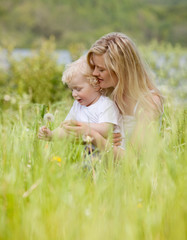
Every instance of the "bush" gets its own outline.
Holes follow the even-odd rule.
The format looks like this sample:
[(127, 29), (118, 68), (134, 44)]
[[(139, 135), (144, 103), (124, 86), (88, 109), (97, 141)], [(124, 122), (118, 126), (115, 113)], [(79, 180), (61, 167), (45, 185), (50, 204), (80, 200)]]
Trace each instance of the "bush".
[(9, 94), (13, 93), (17, 93), (19, 96), (23, 96), (25, 94), (29, 95), (31, 102), (36, 103), (48, 104), (57, 101), (61, 100), (65, 92), (65, 87), (61, 81), (62, 72), (64, 67), (57, 65), (56, 60), (54, 54), (55, 49), (53, 40), (49, 40), (42, 43), (41, 48), (37, 51), (33, 51), (33, 56), (24, 58), (17, 62), (11, 55), (9, 56), (10, 62), (10, 66), (9, 73), (7, 79), (7, 85), (6, 90)]

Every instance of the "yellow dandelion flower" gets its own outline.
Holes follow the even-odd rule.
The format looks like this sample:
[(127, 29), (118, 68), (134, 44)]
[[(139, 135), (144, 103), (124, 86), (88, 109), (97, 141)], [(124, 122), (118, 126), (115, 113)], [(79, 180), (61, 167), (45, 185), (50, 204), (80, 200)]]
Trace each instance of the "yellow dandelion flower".
[(138, 208), (142, 208), (143, 207), (142, 203), (138, 203), (137, 206)]
[(59, 163), (63, 160), (58, 156), (53, 156), (51, 160), (52, 161), (57, 161)]

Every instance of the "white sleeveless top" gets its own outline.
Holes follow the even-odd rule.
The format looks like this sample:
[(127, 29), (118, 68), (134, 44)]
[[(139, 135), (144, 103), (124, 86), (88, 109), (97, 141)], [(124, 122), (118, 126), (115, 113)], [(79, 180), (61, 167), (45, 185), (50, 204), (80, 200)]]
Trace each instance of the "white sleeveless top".
[(126, 140), (128, 140), (131, 136), (133, 132), (134, 128), (136, 124), (136, 120), (135, 115), (137, 107), (139, 103), (138, 101), (135, 106), (133, 111), (133, 115), (127, 115), (123, 116), (123, 132), (124, 130)]
[[(132, 134), (136, 124), (136, 120), (135, 115), (139, 102), (138, 100), (135, 106), (133, 111), (133, 115), (127, 115), (123, 116), (123, 130), (125, 134), (125, 140), (126, 140), (125, 142), (129, 140)], [(160, 124), (159, 131), (161, 127), (162, 116), (164, 111), (164, 109), (163, 107), (163, 111), (160, 117), (159, 122), (160, 120)], [(154, 93), (155, 92), (154, 90), (150, 90), (150, 92)]]

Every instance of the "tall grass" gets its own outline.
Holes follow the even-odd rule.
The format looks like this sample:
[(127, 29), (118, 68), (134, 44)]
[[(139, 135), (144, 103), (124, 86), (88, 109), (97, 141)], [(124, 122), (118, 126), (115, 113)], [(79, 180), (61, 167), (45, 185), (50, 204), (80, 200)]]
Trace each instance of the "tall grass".
[[(0, 193), (0, 239), (82, 239), (129, 239), (163, 240), (174, 239), (186, 240), (187, 236), (187, 189), (186, 128), (186, 121), (187, 113), (184, 107), (176, 107), (166, 103), (161, 132), (147, 142), (146, 146), (139, 155), (129, 147), (124, 158), (114, 165), (112, 154), (105, 153), (100, 157), (101, 161), (96, 163), (95, 180), (93, 174), (90, 163), (90, 158), (84, 156), (84, 147), (81, 143), (64, 140), (57, 142), (46, 142), (37, 139), (37, 130), (42, 124), (41, 113), (41, 106), (36, 104), (26, 105), (16, 112), (12, 112), (7, 109), (0, 113)], [(55, 114), (54, 128), (58, 125), (65, 116), (68, 110), (66, 101), (51, 106), (51, 112)]]

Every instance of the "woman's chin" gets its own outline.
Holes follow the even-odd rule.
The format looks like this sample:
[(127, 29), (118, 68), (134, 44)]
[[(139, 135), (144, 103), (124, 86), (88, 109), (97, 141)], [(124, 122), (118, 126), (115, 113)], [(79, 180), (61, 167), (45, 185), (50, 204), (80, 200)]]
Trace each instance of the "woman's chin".
[(103, 82), (100, 82), (100, 88), (101, 88), (103, 89), (108, 88), (107, 84)]
[(115, 86), (112, 86), (116, 84), (110, 84), (109, 82), (101, 81), (100, 80), (100, 85), (99, 83), (100, 88), (104, 89), (111, 88), (115, 88)]

